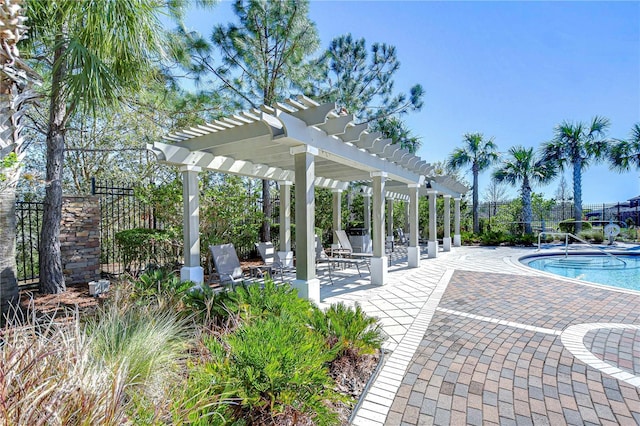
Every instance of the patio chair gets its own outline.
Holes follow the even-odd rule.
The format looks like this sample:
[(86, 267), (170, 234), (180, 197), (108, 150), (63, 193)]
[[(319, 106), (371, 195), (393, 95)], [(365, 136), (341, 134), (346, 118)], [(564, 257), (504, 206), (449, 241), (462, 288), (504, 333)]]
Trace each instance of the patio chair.
[(398, 240), (399, 244), (406, 245), (408, 245), (409, 239), (409, 238), (408, 234), (405, 234), (403, 229), (401, 228), (397, 228), (396, 231), (397, 237), (398, 235)]
[(363, 259), (352, 258), (344, 257), (331, 257), (327, 255), (318, 236), (316, 234), (315, 239), (315, 255), (316, 253), (315, 260), (316, 264), (323, 263), (328, 263), (328, 272), (331, 284), (333, 284), (333, 281), (331, 273), (331, 266), (340, 264), (349, 265), (355, 265), (357, 269), (359, 276), (362, 277), (359, 265), (364, 263), (369, 270), (369, 264)]
[(374, 255), (372, 253), (360, 252), (354, 252), (352, 246), (348, 237), (344, 230), (334, 230), (335, 234), (338, 239), (341, 248), (345, 250), (349, 257), (356, 258), (370, 258)]
[(212, 245), (209, 247), (213, 262), (221, 284), (224, 285), (231, 285), (232, 289), (235, 288), (236, 284), (244, 282), (247, 278), (242, 268), (234, 246), (230, 243), (226, 244), (218, 245)]
[(280, 273), (282, 282), (284, 282), (284, 272), (288, 272), (295, 271), (295, 268), (284, 266), (278, 257), (273, 244), (274, 243), (268, 242), (255, 243), (255, 245), (259, 254), (265, 264), (264, 266), (268, 268), (272, 276), (272, 270), (278, 270)]

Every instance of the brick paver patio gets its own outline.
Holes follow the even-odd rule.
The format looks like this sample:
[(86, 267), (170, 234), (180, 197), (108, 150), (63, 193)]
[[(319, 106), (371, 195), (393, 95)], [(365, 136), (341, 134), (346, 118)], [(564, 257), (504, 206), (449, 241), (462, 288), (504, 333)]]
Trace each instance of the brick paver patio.
[[(568, 325), (593, 322), (640, 324), (640, 296), (544, 278), (461, 271), (456, 270), (395, 397), (385, 424), (593, 424), (640, 424), (640, 394), (638, 388), (613, 378), (578, 360), (562, 344), (559, 335)], [(636, 330), (611, 330), (603, 328), (588, 333), (584, 343), (595, 356), (632, 373), (637, 373), (637, 360), (640, 356), (640, 333)], [(524, 329), (520, 324), (549, 329), (533, 331)], [(498, 323), (470, 317), (465, 314), (500, 320)]]
[(346, 280), (344, 284), (322, 288), (323, 303), (359, 303), (369, 314), (379, 317), (389, 337), (384, 346), (388, 351), (384, 365), (362, 402), (353, 421), (354, 425), (501, 424), (640, 424), (640, 293), (614, 290), (549, 277), (519, 265), (516, 258), (533, 250), (527, 249), (461, 247), (432, 259), (422, 258), (420, 268), (408, 269), (397, 261), (390, 270), (390, 283), (382, 287), (372, 286), (364, 280)]

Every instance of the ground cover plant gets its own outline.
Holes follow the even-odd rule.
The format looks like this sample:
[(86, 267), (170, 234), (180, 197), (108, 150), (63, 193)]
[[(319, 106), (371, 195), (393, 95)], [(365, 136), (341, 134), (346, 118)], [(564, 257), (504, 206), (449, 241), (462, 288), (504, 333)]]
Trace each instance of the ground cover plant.
[(346, 424), (351, 410), (376, 366), (382, 334), (376, 320), (367, 316), (360, 307), (332, 306), (326, 312), (296, 294), (288, 285), (277, 285), (269, 279), (262, 285), (241, 285), (234, 291), (214, 293), (210, 288), (182, 283), (170, 272), (158, 270), (112, 284), (112, 293), (86, 315), (77, 310), (66, 316), (44, 315), (31, 308), (26, 319), (2, 329), (0, 355), (0, 423), (70, 425), (99, 424), (191, 424), (195, 425), (228, 424), (311, 424), (323, 425)]

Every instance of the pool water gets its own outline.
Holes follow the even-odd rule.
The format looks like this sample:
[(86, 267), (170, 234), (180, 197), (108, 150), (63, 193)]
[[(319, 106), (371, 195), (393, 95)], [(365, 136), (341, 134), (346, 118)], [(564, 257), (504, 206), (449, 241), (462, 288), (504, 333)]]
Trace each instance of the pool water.
[(533, 268), (565, 277), (572, 278), (615, 287), (640, 291), (640, 256), (626, 255), (616, 255), (616, 258), (604, 255), (570, 255), (566, 258), (563, 254), (525, 259), (524, 263)]

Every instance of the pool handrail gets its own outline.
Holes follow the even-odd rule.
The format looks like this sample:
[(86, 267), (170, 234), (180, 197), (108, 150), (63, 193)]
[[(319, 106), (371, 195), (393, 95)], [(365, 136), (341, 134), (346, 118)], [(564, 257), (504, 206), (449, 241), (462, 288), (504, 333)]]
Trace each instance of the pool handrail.
[(612, 257), (621, 262), (626, 266), (627, 262), (615, 255), (604, 250), (599, 247), (595, 246), (590, 243), (571, 233), (565, 232), (547, 232), (543, 231), (538, 234), (538, 247), (537, 251), (541, 251), (541, 235), (560, 235), (565, 237), (565, 257), (568, 257), (568, 245), (569, 237), (573, 237), (574, 239), (583, 243), (599, 251), (608, 256)]

